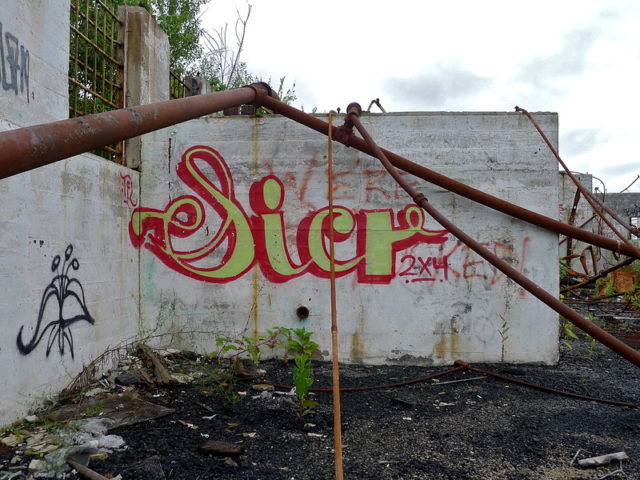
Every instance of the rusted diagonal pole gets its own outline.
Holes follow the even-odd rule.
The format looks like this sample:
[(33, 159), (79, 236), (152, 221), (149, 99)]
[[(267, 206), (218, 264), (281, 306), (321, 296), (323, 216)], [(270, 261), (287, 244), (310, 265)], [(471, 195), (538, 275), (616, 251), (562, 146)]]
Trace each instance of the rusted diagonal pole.
[(219, 111), (225, 108), (260, 101), (262, 97), (273, 94), (269, 86), (261, 83), (233, 90), (189, 97), (122, 109), (28, 127), (0, 132), (0, 179), (14, 175), (107, 145)]
[[(636, 253), (622, 242), (575, 227), (516, 205), (486, 193), (415, 163), (401, 156), (387, 150), (382, 149), (392, 165), (413, 175), (462, 196), (506, 214), (541, 227), (605, 249), (636, 258), (640, 258)], [(316, 117), (312, 116), (270, 97), (264, 97), (261, 105), (277, 113), (287, 117), (327, 136), (329, 128), (327, 123)], [(333, 127), (332, 131), (334, 140), (367, 154), (374, 156), (373, 151), (362, 139), (345, 134), (345, 130), (340, 127)]]
[(613, 224), (600, 209), (597, 204), (592, 195), (573, 174), (569, 169), (560, 156), (558, 151), (549, 140), (539, 125), (532, 116), (526, 109), (516, 106), (515, 110), (524, 114), (530, 121), (559, 163), (585, 199), (589, 203), (593, 210), (606, 224), (611, 230), (628, 248), (632, 250), (633, 254), (636, 258), (640, 258), (640, 250), (627, 239)]
[(360, 105), (351, 103), (348, 108), (345, 122), (352, 124), (359, 132), (388, 172), (401, 187), (409, 194), (416, 204), (426, 211), (430, 216), (462, 242), (514, 281), (585, 332), (637, 366), (640, 366), (640, 353), (583, 317), (514, 268), (508, 263), (495, 255), (460, 229), (431, 205), (424, 195), (407, 183), (393, 166), (384, 153), (370, 136), (359, 120), (361, 109)]

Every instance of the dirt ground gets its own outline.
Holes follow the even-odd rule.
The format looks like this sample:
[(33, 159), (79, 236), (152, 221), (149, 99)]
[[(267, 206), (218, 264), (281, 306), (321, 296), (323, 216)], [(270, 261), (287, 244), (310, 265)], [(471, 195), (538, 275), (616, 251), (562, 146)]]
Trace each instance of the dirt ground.
[[(597, 403), (538, 391), (472, 372), (457, 372), (438, 378), (405, 386), (346, 393), (341, 394), (345, 479), (601, 479), (622, 466), (623, 471), (605, 478), (640, 479), (640, 410)], [(316, 393), (317, 410), (299, 421), (286, 395), (252, 390), (256, 381), (237, 380), (221, 386), (213, 380), (220, 372), (207, 362), (177, 355), (169, 363), (172, 373), (182, 372), (196, 378), (193, 382), (170, 387), (119, 387), (155, 404), (175, 409), (171, 414), (109, 431), (124, 438), (127, 448), (115, 451), (103, 460), (93, 459), (88, 467), (108, 478), (137, 479), (246, 479), (321, 480), (334, 478), (331, 393)], [(640, 404), (640, 388), (637, 368), (600, 345), (592, 351), (587, 341), (580, 339), (562, 347), (561, 362), (556, 366), (473, 365), (510, 377), (584, 395)], [(401, 382), (443, 371), (449, 367), (366, 366), (342, 366), (342, 387), (371, 386)], [(591, 469), (580, 469), (570, 463), (580, 448), (579, 458), (625, 451), (630, 459)], [(271, 359), (259, 365), (267, 371), (266, 378), (275, 383), (290, 384), (291, 363)], [(228, 442), (242, 452), (215, 454), (201, 452), (201, 446), (208, 441)], [(330, 386), (331, 364), (317, 361), (314, 365), (315, 386)], [(19, 447), (0, 452), (0, 479), (31, 477), (10, 477), (9, 462)], [(43, 477), (41, 473), (32, 478), (79, 478), (69, 472), (66, 477)]]

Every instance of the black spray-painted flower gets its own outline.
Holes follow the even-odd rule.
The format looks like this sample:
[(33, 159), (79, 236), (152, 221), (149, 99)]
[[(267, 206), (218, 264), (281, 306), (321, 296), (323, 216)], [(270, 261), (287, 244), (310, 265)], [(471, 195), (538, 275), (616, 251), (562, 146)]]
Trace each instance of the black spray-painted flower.
[[(46, 356), (50, 354), (53, 345), (57, 343), (60, 354), (64, 356), (65, 344), (68, 344), (72, 359), (74, 355), (74, 346), (73, 337), (70, 326), (76, 322), (84, 320), (91, 324), (95, 323), (86, 306), (83, 287), (78, 279), (69, 277), (70, 270), (79, 270), (79, 263), (76, 257), (72, 259), (73, 246), (69, 244), (65, 251), (65, 257), (61, 266), (61, 257), (57, 254), (52, 261), (52, 272), (56, 274), (45, 289), (41, 301), (36, 327), (31, 340), (25, 345), (22, 338), (24, 326), (20, 327), (17, 339), (17, 347), (22, 354), (27, 355), (35, 349), (45, 335), (49, 332), (47, 343)], [(51, 321), (41, 330), (42, 323), (47, 314), (57, 319)]]

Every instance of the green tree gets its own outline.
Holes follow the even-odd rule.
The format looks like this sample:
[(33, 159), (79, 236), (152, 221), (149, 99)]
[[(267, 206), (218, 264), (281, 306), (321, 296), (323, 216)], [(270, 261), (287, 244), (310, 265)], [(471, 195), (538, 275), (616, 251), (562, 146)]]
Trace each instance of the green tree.
[(168, 34), (170, 47), (170, 62), (172, 71), (181, 75), (190, 72), (202, 55), (202, 48), (199, 41), (202, 35), (200, 9), (210, 1), (208, 0), (121, 0), (121, 4), (141, 6), (147, 9), (151, 14), (155, 15), (159, 25)]

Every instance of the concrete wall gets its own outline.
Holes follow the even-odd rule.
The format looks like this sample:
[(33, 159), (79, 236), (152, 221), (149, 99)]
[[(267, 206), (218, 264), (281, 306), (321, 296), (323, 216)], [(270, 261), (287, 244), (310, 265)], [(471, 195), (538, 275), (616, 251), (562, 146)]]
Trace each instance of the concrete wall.
[(69, 0), (29, 1), (5, 0), (0, 3), (0, 128), (6, 129), (12, 126), (24, 126), (67, 118), (68, 114), (68, 95), (67, 82), (69, 46)]
[[(138, 334), (138, 254), (129, 245), (127, 230), (128, 219), (139, 198), (139, 173), (90, 154), (86, 154), (0, 181), (0, 201), (3, 206), (0, 216), (0, 303), (0, 383), (0, 427), (26, 414), (32, 405), (49, 394), (59, 392), (83, 367), (109, 347)], [(0, 22), (3, 27), (0, 74), (0, 128), (6, 129), (68, 118), (68, 101), (69, 1), (22, 1), (0, 2)], [(18, 63), (8, 61), (18, 50), (20, 54)]]
[(610, 208), (624, 219), (628, 221), (633, 217), (640, 217), (640, 192), (626, 192), (624, 193), (607, 193), (606, 198), (605, 196), (606, 203)]
[[(255, 118), (204, 118), (156, 133), (143, 150), (142, 202), (131, 219), (132, 246), (141, 248), (141, 311), (145, 329), (173, 333), (172, 344), (212, 351), (217, 334), (256, 334), (274, 326), (307, 326), (325, 351), (330, 345), (330, 310), (327, 249), (326, 138), (281, 117)], [(444, 364), (458, 358), (471, 361), (556, 362), (558, 354), (557, 315), (503, 276), (431, 220), (422, 216), (372, 159), (356, 151), (336, 146), (334, 192), (339, 215), (334, 224), (339, 233), (336, 255), (339, 260), (338, 305), (341, 356), (344, 361), (374, 363), (397, 362)], [(522, 115), (504, 113), (423, 113), (365, 116), (363, 122), (381, 145), (470, 185), (549, 216), (557, 217), (558, 179), (556, 162)], [(548, 252), (557, 250), (558, 236), (521, 222), (427, 184), (419, 185), (428, 198), (456, 223), (553, 294), (558, 293), (557, 258)], [(536, 118), (556, 142), (557, 115), (541, 114)], [(310, 311), (309, 318), (301, 322), (295, 313), (302, 306)]]

